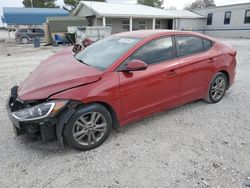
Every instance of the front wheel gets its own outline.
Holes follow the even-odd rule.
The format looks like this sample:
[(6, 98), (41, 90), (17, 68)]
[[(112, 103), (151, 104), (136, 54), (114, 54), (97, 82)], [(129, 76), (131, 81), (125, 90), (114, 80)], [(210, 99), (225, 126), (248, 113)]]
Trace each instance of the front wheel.
[(226, 92), (228, 85), (228, 80), (225, 74), (220, 72), (214, 76), (214, 77), (210, 85), (210, 87), (207, 96), (206, 101), (210, 103), (216, 103), (220, 101), (224, 96)]
[(83, 151), (93, 149), (97, 147), (103, 143), (107, 138), (111, 130), (112, 124), (112, 119), (110, 114), (108, 110), (103, 106), (99, 104), (93, 104), (80, 107), (73, 116), (69, 122), (65, 127), (64, 134), (64, 138), (67, 144), (73, 148), (79, 150)]

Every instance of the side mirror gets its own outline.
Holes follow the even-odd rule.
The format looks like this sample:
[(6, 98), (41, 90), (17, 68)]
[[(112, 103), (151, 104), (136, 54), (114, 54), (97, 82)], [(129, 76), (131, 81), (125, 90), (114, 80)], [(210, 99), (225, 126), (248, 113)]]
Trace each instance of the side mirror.
[(127, 65), (125, 67), (125, 71), (137, 71), (146, 70), (147, 68), (147, 64), (144, 62), (140, 60), (136, 59), (133, 60), (127, 63)]

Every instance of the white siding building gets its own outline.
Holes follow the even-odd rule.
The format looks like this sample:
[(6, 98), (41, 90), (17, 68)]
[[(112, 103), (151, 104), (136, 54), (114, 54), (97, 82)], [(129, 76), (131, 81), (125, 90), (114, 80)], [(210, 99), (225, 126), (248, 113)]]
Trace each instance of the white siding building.
[[(75, 16), (79, 16), (86, 17), (89, 21), (89, 25), (102, 26), (112, 26), (112, 33), (117, 33), (125, 31), (130, 31), (144, 29), (183, 29), (194, 30), (200, 27), (200, 23), (205, 23), (205, 17), (202, 16), (187, 10), (168, 10), (151, 7), (137, 4), (113, 3), (104, 2), (88, 1), (81, 1), (77, 7), (74, 13)], [(185, 28), (182, 26), (184, 24)]]
[(250, 3), (246, 3), (242, 4), (239, 4), (223, 6), (212, 7), (200, 9), (195, 9), (192, 11), (203, 16), (207, 18), (206, 22), (204, 23), (203, 28), (199, 28), (199, 31), (211, 36), (220, 37), (237, 37), (250, 38)]
[(250, 38), (250, 3), (239, 4), (223, 6), (212, 7), (200, 9), (195, 9), (191, 11), (185, 10), (170, 10), (162, 9), (136, 4), (114, 3), (90, 1), (81, 1), (74, 12), (74, 15), (84, 17), (88, 20), (89, 25), (100, 26), (112, 26), (112, 33), (117, 33), (125, 31), (130, 31), (144, 29), (170, 29), (192, 31), (200, 32), (211, 36), (220, 37), (239, 37)]

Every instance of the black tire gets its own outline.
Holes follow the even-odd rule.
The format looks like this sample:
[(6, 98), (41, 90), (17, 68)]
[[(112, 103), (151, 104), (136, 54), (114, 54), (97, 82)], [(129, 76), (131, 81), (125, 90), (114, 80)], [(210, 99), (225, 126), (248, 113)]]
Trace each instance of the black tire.
[[(110, 112), (103, 106), (99, 104), (89, 104), (91, 105), (86, 105), (79, 107), (68, 123), (65, 126), (63, 136), (66, 143), (67, 144), (71, 147), (78, 150), (84, 151), (93, 149), (99, 146), (107, 139), (112, 127), (112, 120)], [(88, 125), (83, 123), (83, 125), (78, 125), (85, 121), (87, 123), (91, 122), (92, 118), (93, 113), (100, 115), (101, 120), (105, 122), (106, 122), (106, 124), (105, 131), (101, 129), (96, 129), (94, 128), (98, 126), (103, 124), (105, 123), (97, 124), (97, 123), (90, 128), (90, 125)], [(73, 136), (83, 131), (85, 131), (82, 135), (78, 135), (78, 139)], [(91, 142), (89, 145), (89, 136), (90, 135)], [(88, 143), (84, 143), (85, 139), (86, 138)], [(94, 136), (96, 140), (94, 142), (93, 134), (96, 136)], [(102, 132), (96, 131), (98, 130), (102, 130)], [(83, 139), (79, 137), (84, 136)], [(82, 121), (82, 118), (84, 118), (84, 121)], [(100, 138), (97, 138), (99, 134)], [(76, 128), (78, 132), (74, 132), (76, 131)], [(79, 139), (78, 141), (76, 140)]]
[(75, 53), (77, 53), (81, 51), (82, 47), (81, 45), (77, 44), (73, 47), (72, 51)]
[(210, 84), (207, 96), (205, 100), (210, 103), (218, 103), (224, 96), (228, 87), (228, 81), (227, 77), (224, 73), (220, 72), (213, 77), (213, 78)]

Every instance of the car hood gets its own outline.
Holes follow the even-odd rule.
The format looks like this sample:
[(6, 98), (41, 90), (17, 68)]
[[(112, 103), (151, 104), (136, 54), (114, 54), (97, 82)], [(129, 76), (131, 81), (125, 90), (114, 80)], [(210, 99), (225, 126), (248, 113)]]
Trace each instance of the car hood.
[(101, 77), (102, 72), (90, 66), (81, 63), (76, 60), (75, 59), (72, 52), (71, 53), (71, 48), (67, 48), (63, 50), (50, 57), (41, 63), (30, 75), (19, 87), (18, 91), (18, 95), (20, 99), (24, 101), (31, 100), (36, 100), (45, 99), (54, 94), (65, 90), (86, 84), (92, 83), (98, 81)]

